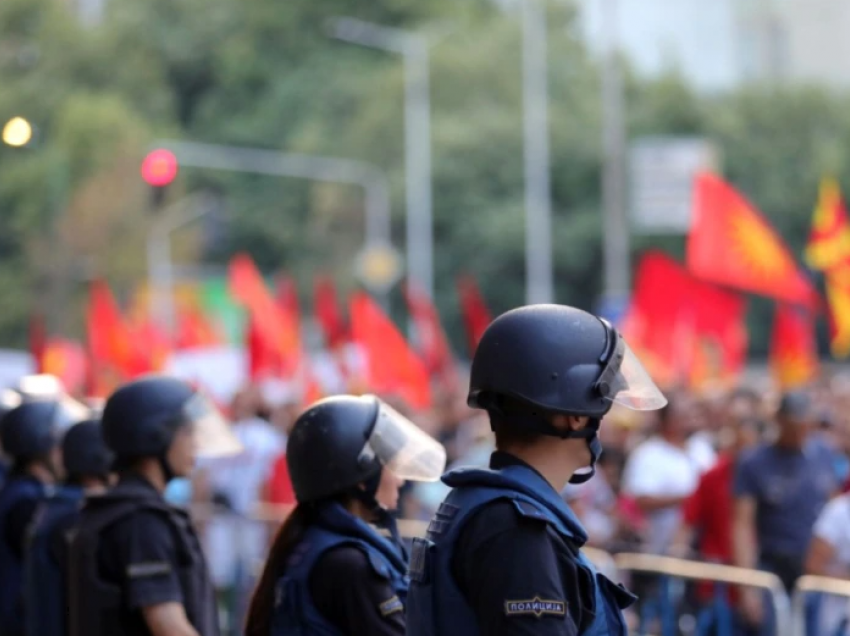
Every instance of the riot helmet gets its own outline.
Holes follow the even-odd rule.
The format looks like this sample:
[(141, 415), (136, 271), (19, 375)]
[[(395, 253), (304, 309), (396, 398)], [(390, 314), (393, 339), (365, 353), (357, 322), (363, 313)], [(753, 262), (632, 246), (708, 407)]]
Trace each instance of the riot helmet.
[[(323, 399), (313, 404), (299, 416), (294, 425), (287, 443), (286, 457), (294, 492), (299, 503), (310, 503), (341, 495), (352, 494), (362, 498), (366, 494), (366, 503), (375, 508), (374, 495), (384, 466), (401, 479), (417, 481), (436, 481), (445, 467), (446, 456), (444, 448), (405, 417), (373, 395), (356, 396), (340, 395)], [(366, 484), (366, 493), (359, 488), (359, 484)]]
[(141, 378), (121, 386), (108, 398), (104, 407), (101, 421), (103, 437), (107, 446), (114, 454), (119, 468), (124, 468), (134, 461), (143, 458), (155, 458), (159, 460), (167, 480), (174, 477), (166, 457), (178, 431), (185, 428), (193, 434), (197, 456), (209, 457), (222, 456), (241, 452), (241, 445), (220, 413), (206, 397), (185, 381), (171, 377), (154, 375)]
[(0, 422), (0, 441), (6, 454), (13, 458), (16, 464), (21, 465), (34, 461), (44, 462), (48, 469), (56, 475), (56, 470), (49, 458), (52, 451), (58, 447), (66, 430), (79, 419), (78, 414), (67, 409), (58, 399), (42, 399), (22, 403), (5, 414)]
[(113, 456), (104, 442), (100, 422), (96, 420), (87, 420), (73, 425), (67, 432), (62, 441), (62, 450), (63, 462), (68, 481), (72, 481), (81, 477), (98, 477), (105, 481), (111, 469)]
[[(594, 315), (572, 307), (553, 304), (541, 304), (522, 307), (506, 312), (491, 323), (485, 331), (475, 353), (472, 364), (468, 405), (489, 411), (492, 422), (497, 421), (545, 435), (563, 438), (585, 438), (591, 451), (591, 472), (573, 476), (573, 483), (580, 483), (592, 476), (595, 463), (602, 451), (597, 432), (602, 418), (615, 403), (634, 410), (655, 410), (665, 406), (666, 400), (623, 338), (610, 323)], [(560, 430), (551, 423), (551, 414), (589, 417), (589, 425), (580, 430)]]

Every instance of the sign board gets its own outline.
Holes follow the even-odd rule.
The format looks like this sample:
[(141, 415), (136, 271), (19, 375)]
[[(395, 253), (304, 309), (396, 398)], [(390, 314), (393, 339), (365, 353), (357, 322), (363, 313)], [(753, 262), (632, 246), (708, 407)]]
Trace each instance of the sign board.
[(387, 292), (399, 281), (403, 273), (402, 268), (402, 258), (396, 249), (391, 245), (384, 243), (375, 243), (364, 248), (357, 256), (355, 262), (355, 269), (358, 279), (371, 291), (378, 294)]
[(629, 154), (630, 205), (632, 224), (636, 231), (649, 234), (674, 234), (687, 233), (691, 223), (694, 176), (703, 171), (719, 172), (720, 168), (720, 152), (709, 140), (696, 137), (654, 136), (639, 138), (632, 143)]

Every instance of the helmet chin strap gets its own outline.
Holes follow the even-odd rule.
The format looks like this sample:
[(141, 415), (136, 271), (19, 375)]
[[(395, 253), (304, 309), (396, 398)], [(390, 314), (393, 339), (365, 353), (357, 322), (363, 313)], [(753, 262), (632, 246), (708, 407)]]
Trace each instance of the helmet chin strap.
[(536, 414), (528, 413), (516, 416), (506, 416), (498, 411), (491, 411), (491, 422), (495, 422), (498, 417), (515, 424), (521, 423), (524, 430), (530, 430), (542, 435), (554, 437), (561, 439), (585, 439), (591, 455), (590, 470), (587, 472), (574, 474), (570, 479), (569, 483), (578, 484), (584, 483), (595, 475), (596, 464), (602, 453), (602, 446), (597, 434), (601, 424), (601, 417), (591, 417), (584, 428), (577, 430), (563, 430), (555, 427), (548, 419)]
[[(590, 479), (595, 475), (596, 465), (602, 454), (602, 445), (598, 436), (598, 432), (601, 422), (600, 418), (591, 418), (585, 428), (579, 431), (573, 431), (576, 433), (588, 432), (580, 437), (585, 437), (591, 456), (590, 469), (588, 472), (574, 474), (568, 481), (573, 484), (579, 484), (584, 483)], [(578, 435), (573, 437), (579, 437)]]
[(352, 492), (354, 497), (364, 505), (374, 517), (375, 521), (375, 525), (386, 530), (390, 533), (392, 541), (398, 548), (403, 558), (407, 558), (407, 552), (402, 541), (395, 519), (391, 513), (378, 502), (375, 496), (381, 481), (382, 469), (362, 484), (366, 487), (365, 488), (355, 487)]

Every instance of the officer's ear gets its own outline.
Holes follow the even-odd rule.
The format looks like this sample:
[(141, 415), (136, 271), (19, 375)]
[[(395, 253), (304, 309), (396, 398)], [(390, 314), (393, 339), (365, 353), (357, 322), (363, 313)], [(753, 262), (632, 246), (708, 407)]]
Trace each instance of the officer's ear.
[(572, 430), (579, 430), (583, 429), (587, 425), (589, 418), (586, 416), (567, 416), (569, 428)]
[(552, 423), (558, 430), (580, 430), (586, 426), (589, 418), (585, 416), (577, 416), (557, 414), (553, 416)]

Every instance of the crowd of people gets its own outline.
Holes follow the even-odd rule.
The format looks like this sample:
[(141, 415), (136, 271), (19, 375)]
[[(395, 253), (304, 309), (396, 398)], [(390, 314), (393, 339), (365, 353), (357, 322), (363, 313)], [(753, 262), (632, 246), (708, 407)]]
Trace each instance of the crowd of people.
[[(665, 391), (666, 405), (655, 411), (634, 411), (615, 404), (603, 417), (598, 433), (604, 451), (596, 464), (595, 478), (582, 483), (574, 479), (560, 493), (588, 533), (587, 546), (610, 552), (644, 552), (769, 571), (778, 576), (789, 595), (803, 573), (842, 578), (850, 576), (850, 403), (850, 385), (839, 375), (808, 387), (780, 392), (742, 386), (700, 392), (672, 387)], [(163, 486), (166, 501), (192, 508), (218, 602), (223, 633), (241, 634), (251, 597), (279, 526), (298, 502), (286, 453), (293, 427), (305, 411), (299, 395), (280, 381), (245, 386), (225, 409), (230, 433), (239, 443), (239, 452), (215, 453), (198, 461), (194, 470), (177, 470)], [(388, 407), (407, 418), (445, 447), (446, 469), (487, 466), (496, 447), (491, 414), (468, 406), (466, 386), (458, 386), (456, 392), (440, 392), (431, 411), (413, 411), (395, 395), (379, 396)], [(451, 489), (441, 481), (408, 482), (402, 487), (396, 518), (424, 521), (432, 520)], [(731, 589), (727, 597), (743, 635), (774, 627), (775, 618), (761, 594), (751, 589)], [(848, 626), (847, 601), (812, 597), (813, 633), (841, 635)], [(681, 592), (676, 612), (696, 611), (716, 599), (716, 590), (704, 584)], [(70, 473), (86, 478), (68, 482), (79, 502), (83, 488), (100, 487), (107, 481), (105, 466)], [(33, 464), (39, 471), (33, 483), (50, 484), (58, 478), (62, 457)], [(645, 600), (654, 598), (658, 584), (635, 577), (630, 586)], [(39, 456), (59, 453), (55, 432), (45, 433)], [(64, 463), (71, 467), (73, 449), (66, 449)], [(127, 438), (128, 452), (136, 452), (139, 444)], [(24, 526), (19, 523), (17, 544), (23, 544)], [(11, 606), (5, 610), (11, 617), (17, 610)], [(52, 417), (39, 420), (57, 425)]]
[[(642, 413), (616, 407), (605, 417), (599, 433), (604, 449), (595, 478), (581, 485), (569, 484), (562, 493), (589, 533), (589, 545), (611, 553), (637, 551), (768, 570), (779, 575), (789, 592), (800, 575), (808, 573), (842, 577), (850, 575), (850, 495), (843, 495), (850, 479), (850, 386), (839, 376), (812, 387), (783, 394), (741, 386), (702, 392), (674, 388), (667, 391), (668, 406), (657, 412)], [(248, 386), (234, 397), (230, 410), (234, 431), (245, 447), (241, 455), (205, 461), (193, 479), (192, 498), (195, 504), (208, 504), (214, 512), (204, 525), (204, 535), (216, 584), (234, 608), (244, 611), (252, 579), (250, 564), (261, 562), (276, 522), (295, 501), (285, 462), (286, 435), (302, 407), (296, 396), (275, 382)], [(393, 396), (382, 396), (445, 445), (449, 468), (487, 465), (495, 444), (487, 414), (467, 407), (465, 387), (459, 387), (456, 394), (440, 394), (432, 411), (415, 413)], [(398, 517), (428, 522), (450, 489), (442, 482), (409, 484), (403, 488)], [(745, 620), (757, 623), (769, 620), (760, 597), (733, 595)], [(838, 625), (844, 612), (822, 610), (822, 619)], [(711, 599), (711, 589), (697, 588), (696, 601)], [(172, 488), (176, 498), (190, 496), (179, 483)]]

